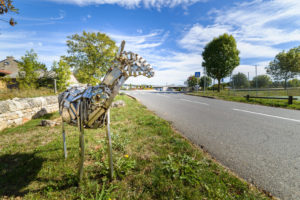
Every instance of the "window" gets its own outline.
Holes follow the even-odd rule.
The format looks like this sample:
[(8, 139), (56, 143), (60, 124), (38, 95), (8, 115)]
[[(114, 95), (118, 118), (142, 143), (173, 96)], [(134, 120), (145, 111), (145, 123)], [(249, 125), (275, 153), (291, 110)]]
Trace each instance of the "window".
[(7, 65), (11, 64), (7, 61), (3, 63), (5, 64), (3, 65)]

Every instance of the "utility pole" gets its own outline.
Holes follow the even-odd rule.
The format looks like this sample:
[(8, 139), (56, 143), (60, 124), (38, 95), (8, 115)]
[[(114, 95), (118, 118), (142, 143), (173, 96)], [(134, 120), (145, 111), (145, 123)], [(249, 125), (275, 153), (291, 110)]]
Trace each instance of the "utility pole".
[(257, 65), (255, 65), (256, 81), (256, 97), (258, 92), (257, 89), (258, 91), (258, 84), (257, 80), (258, 82), (257, 73)]
[(206, 80), (206, 68), (204, 68), (204, 88), (203, 86), (204, 90), (204, 94), (205, 94)]
[(250, 89), (250, 85), (249, 72), (248, 73), (248, 94), (249, 96)]

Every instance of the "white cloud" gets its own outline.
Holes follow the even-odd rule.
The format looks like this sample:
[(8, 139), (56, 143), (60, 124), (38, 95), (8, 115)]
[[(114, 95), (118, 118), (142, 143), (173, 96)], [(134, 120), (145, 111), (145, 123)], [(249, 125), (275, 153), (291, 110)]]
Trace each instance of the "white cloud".
[[(241, 57), (244, 58), (259, 58), (258, 57), (271, 58), (281, 50), (273, 46), (291, 42), (300, 42), (300, 24), (296, 22), (300, 15), (300, 0), (292, 0), (282, 1), (278, 0), (268, 1), (255, 0), (250, 2), (236, 4), (234, 7), (225, 10), (218, 10), (214, 9), (208, 13), (213, 17), (214, 24), (206, 26), (205, 27), (199, 24), (196, 24), (189, 29), (182, 39), (178, 42), (182, 47), (192, 51), (199, 50), (197, 51), (202, 51), (205, 44), (215, 37), (225, 33), (231, 34), (236, 38), (238, 47), (241, 52)], [(285, 25), (289, 23), (289, 27)]]
[[(65, 34), (53, 32), (51, 33), (38, 33), (34, 31), (14, 31), (13, 32), (5, 31), (1, 32), (0, 37), (0, 60), (4, 59), (8, 56), (13, 56), (18, 59), (25, 55), (26, 51), (33, 49), (38, 55), (40, 61), (46, 64), (49, 68), (54, 60), (58, 60), (60, 56), (66, 54), (66, 47), (65, 43), (66, 39), (66, 36), (71, 34)], [(42, 37), (39, 35), (43, 35)]]
[(94, 4), (100, 5), (107, 4), (114, 4), (127, 8), (132, 9), (137, 8), (142, 6), (146, 8), (155, 8), (159, 9), (163, 7), (175, 7), (180, 5), (185, 7), (194, 4), (198, 2), (205, 2), (208, 0), (63, 0), (65, 1), (57, 0), (47, 0), (50, 1), (61, 3), (78, 4), (76, 5), (84, 6)]
[(50, 20), (60, 20), (64, 19), (66, 14), (65, 11), (61, 10), (59, 10), (59, 16), (57, 17), (51, 17)]
[(199, 51), (207, 42), (220, 35), (226, 32), (230, 32), (231, 27), (226, 25), (216, 25), (204, 27), (203, 26), (199, 24), (195, 24), (178, 43), (184, 48), (189, 49), (195, 51)]
[(237, 45), (237, 47), (240, 51), (240, 57), (245, 58), (261, 58), (259, 57), (266, 58), (271, 58), (275, 56), (280, 50), (269, 46), (260, 45), (256, 45), (244, 42), (238, 42)]
[(93, 17), (89, 14), (86, 16), (81, 18), (82, 21), (85, 22), (89, 19)]
[(142, 76), (129, 78), (127, 83), (138, 84), (142, 84), (163, 85), (167, 83), (170, 84), (183, 84), (187, 77), (191, 75), (196, 71), (202, 71), (201, 63), (202, 59), (201, 55), (197, 53), (184, 53), (166, 49), (163, 49), (161, 46), (168, 37), (168, 32), (164, 32), (163, 30), (158, 30), (147, 34), (135, 36), (136, 35), (112, 34), (108, 33), (109, 36), (116, 40), (119, 45), (122, 39), (126, 41), (125, 50), (128, 51), (132, 51), (139, 54), (143, 57), (154, 67), (155, 71), (155, 75), (153, 78), (149, 79)]
[(157, 47), (161, 46), (168, 36), (168, 32), (165, 33), (161, 30), (156, 30), (148, 34), (140, 35), (129, 35), (114, 33), (108, 33), (108, 35), (118, 43), (121, 43), (122, 40), (125, 40), (126, 42), (125, 50), (130, 51), (134, 51), (137, 53), (148, 51), (150, 51), (156, 47)]

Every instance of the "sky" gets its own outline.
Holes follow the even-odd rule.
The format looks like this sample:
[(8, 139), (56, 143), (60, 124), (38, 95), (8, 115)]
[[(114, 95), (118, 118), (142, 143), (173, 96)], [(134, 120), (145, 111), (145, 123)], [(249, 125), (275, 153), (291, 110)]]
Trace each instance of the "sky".
[(4, 19), (13, 16), (18, 23), (14, 28), (0, 21), (0, 61), (11, 55), (19, 60), (28, 50), (33, 49), (39, 55), (39, 61), (44, 62), (49, 70), (54, 60), (58, 61), (61, 55), (68, 55), (66, 43), (67, 37), (77, 33), (80, 34), (84, 31), (105, 33), (113, 39), (119, 45), (122, 40), (126, 41), (125, 50), (137, 53), (146, 59), (154, 67), (155, 75), (152, 79), (141, 77), (128, 79), (127, 83), (161, 85), (169, 84), (183, 85), (188, 77), (199, 71), (203, 74), (202, 61), (202, 53), (205, 45), (214, 38), (225, 33), (231, 34), (235, 37), (240, 54), (240, 65), (234, 70), (233, 74), (241, 72), (247, 75), (249, 71), (250, 81), (255, 75), (255, 65), (257, 65), (258, 74), (265, 74), (265, 68), (277, 53), (300, 45), (300, 0), (248, 0), (244, 1), (230, 0), (88, 0), (14, 0), (14, 5), (19, 9), (19, 13), (0, 17)]

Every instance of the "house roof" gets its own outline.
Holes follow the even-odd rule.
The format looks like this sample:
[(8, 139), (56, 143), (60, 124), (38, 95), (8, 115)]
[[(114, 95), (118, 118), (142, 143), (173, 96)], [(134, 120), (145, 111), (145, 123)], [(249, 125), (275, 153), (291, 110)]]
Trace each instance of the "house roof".
[(0, 70), (0, 73), (7, 74), (11, 74), (12, 72), (5, 70)]

